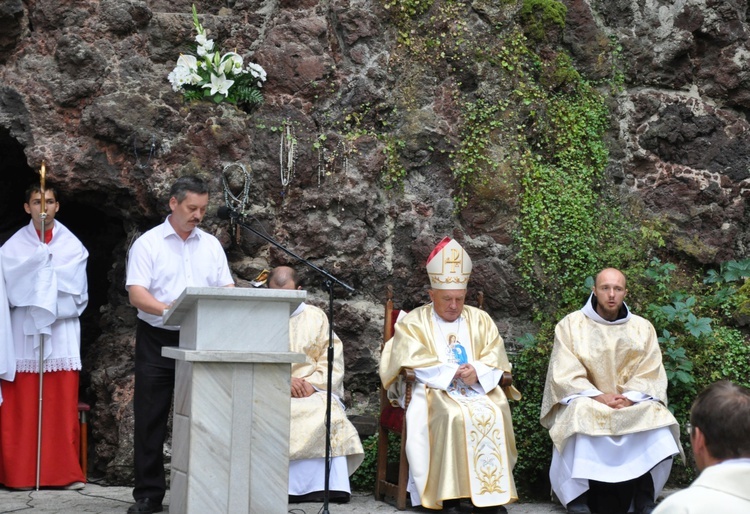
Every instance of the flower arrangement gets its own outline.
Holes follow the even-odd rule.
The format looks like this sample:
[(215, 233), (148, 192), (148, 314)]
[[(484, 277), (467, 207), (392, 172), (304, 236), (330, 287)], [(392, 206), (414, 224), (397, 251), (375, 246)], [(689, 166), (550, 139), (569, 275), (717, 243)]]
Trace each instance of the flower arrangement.
[(195, 55), (183, 54), (178, 58), (176, 66), (167, 77), (174, 91), (181, 92), (186, 100), (210, 100), (216, 103), (224, 101), (234, 104), (245, 104), (250, 106), (262, 103), (263, 99), (261, 88), (267, 77), (265, 70), (258, 64), (250, 62), (244, 67), (243, 58), (235, 52), (222, 53), (215, 49), (214, 41), (207, 38), (205, 30), (199, 21), (195, 5), (192, 5), (193, 22), (197, 32), (196, 40), (197, 44)]

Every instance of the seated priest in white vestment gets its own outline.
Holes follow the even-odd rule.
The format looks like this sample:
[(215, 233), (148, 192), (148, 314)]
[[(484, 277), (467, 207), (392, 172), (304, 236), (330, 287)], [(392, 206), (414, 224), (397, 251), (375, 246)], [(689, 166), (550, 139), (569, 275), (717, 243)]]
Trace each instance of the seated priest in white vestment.
[(591, 295), (583, 308), (568, 315), (558, 323), (546, 381), (541, 411), (541, 424), (548, 429), (553, 443), (553, 451), (550, 475), (553, 492), (571, 513), (605, 512), (615, 514), (621, 512), (651, 513), (655, 507), (655, 500), (669, 477), (673, 455), (682, 454), (678, 423), (667, 407), (667, 379), (655, 330), (650, 322), (630, 312), (624, 301), (627, 292), (625, 276), (618, 270), (610, 268), (597, 273)]
[(410, 469), (409, 490), (412, 505), (454, 513), (461, 512), (461, 500), (472, 503), (474, 513), (506, 513), (505, 505), (518, 499), (512, 472), (517, 454), (507, 395), (520, 399), (518, 391), (511, 387), (504, 390), (498, 386), (503, 372), (512, 370), (495, 322), (482, 310), (464, 305), (466, 291), (472, 268), (471, 258), (455, 240), (444, 238), (428, 257), (427, 267), (431, 288), (429, 292), (432, 303), (413, 310), (396, 323), (393, 338), (384, 345), (380, 366), (380, 377), (391, 399), (405, 405), (399, 378), (402, 368), (414, 368), (417, 380), (406, 413), (407, 441), (406, 451)]
[[(325, 492), (325, 457), (328, 366), (329, 322), (325, 312), (315, 306), (302, 303), (290, 317), (289, 327), (290, 351), (306, 354), (305, 362), (292, 364), (289, 484), (289, 503), (323, 501)], [(334, 333), (333, 343), (334, 349), (332, 384), (330, 451), (329, 502), (348, 503), (351, 493), (349, 479), (363, 461), (364, 452), (358, 433), (346, 416), (342, 402), (344, 371), (343, 344)], [(272, 270), (268, 277), (268, 286), (272, 289), (301, 289), (301, 284), (294, 269), (282, 266)]]

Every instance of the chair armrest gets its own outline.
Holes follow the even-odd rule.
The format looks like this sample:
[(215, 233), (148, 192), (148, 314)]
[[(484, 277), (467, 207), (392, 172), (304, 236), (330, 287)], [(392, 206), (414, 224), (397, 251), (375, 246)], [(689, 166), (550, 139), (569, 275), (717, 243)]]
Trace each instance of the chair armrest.
[(503, 372), (502, 376), (498, 384), (501, 387), (508, 387), (512, 385), (513, 383), (513, 379), (512, 374), (513, 373), (505, 371), (507, 372)]
[(416, 383), (416, 374), (413, 369), (409, 368), (402, 368), (400, 374), (403, 378), (404, 382), (406, 383), (406, 387), (404, 399), (404, 404), (408, 409), (412, 396), (412, 392), (413, 384)]
[(414, 370), (410, 368), (403, 368), (399, 374), (403, 377), (406, 382), (416, 382), (416, 374)]

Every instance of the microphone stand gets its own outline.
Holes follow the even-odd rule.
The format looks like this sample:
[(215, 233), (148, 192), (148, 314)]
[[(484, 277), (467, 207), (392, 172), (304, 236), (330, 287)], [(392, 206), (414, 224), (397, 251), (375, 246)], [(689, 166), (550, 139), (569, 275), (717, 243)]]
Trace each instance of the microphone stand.
[[(352, 287), (338, 279), (326, 271), (318, 267), (302, 257), (297, 255), (279, 243), (240, 220), (245, 217), (227, 207), (226, 212), (235, 223), (251, 232), (317, 272), (325, 277), (324, 285), (329, 294), (329, 341), (327, 355), (328, 372), (327, 377), (326, 406), (326, 415), (325, 419), (326, 429), (326, 443), (325, 462), (324, 503), (321, 514), (329, 514), (330, 478), (331, 456), (330, 458), (332, 382), (334, 349), (333, 342), (334, 328), (334, 285), (338, 284), (351, 293), (356, 290)], [(224, 209), (219, 208), (219, 218), (224, 218)]]
[[(42, 436), (43, 396), (44, 372), (44, 355), (45, 337), (44, 333), (40, 332), (39, 337), (40, 344), (39, 351), (39, 392), (38, 415), (37, 438), (36, 464), (35, 483), (35, 490), (39, 492), (40, 486), (41, 460)], [(46, 168), (45, 161), (42, 161), (40, 169), (40, 230), (40, 243), (45, 245), (45, 237), (47, 209), (45, 186), (46, 178)]]
[[(39, 492), (40, 486), (41, 458), (42, 438), (43, 395), (44, 373), (44, 355), (45, 337), (44, 333), (40, 332), (39, 337), (40, 344), (39, 351), (39, 392), (38, 415), (37, 438), (36, 466), (35, 483), (35, 490)], [(40, 214), (41, 236), (40, 234), (41, 243), (45, 244), (45, 237), (46, 207), (46, 199), (44, 189), (41, 190), (42, 211)]]

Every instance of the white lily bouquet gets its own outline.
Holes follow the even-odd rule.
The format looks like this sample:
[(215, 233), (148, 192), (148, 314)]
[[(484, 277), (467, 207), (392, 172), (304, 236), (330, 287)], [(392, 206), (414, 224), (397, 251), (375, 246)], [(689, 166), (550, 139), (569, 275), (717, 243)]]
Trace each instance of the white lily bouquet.
[(174, 69), (167, 77), (174, 91), (181, 92), (186, 100), (210, 100), (216, 103), (224, 101), (234, 104), (244, 104), (251, 106), (262, 103), (263, 99), (261, 88), (267, 77), (265, 70), (258, 64), (250, 62), (245, 67), (242, 57), (235, 52), (222, 53), (214, 48), (214, 41), (207, 38), (205, 30), (199, 22), (195, 4), (192, 8), (193, 22), (197, 32), (196, 40), (197, 44), (195, 55), (181, 54)]

